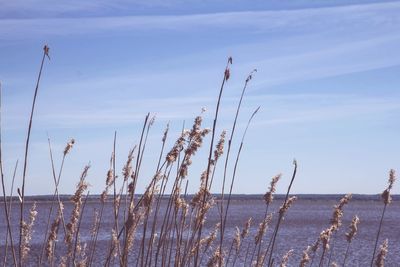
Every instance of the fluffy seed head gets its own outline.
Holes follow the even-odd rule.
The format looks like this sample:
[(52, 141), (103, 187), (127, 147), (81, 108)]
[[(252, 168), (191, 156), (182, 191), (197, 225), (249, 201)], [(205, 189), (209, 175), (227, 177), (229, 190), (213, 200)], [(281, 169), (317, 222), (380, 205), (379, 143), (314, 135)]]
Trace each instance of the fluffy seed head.
[(350, 230), (347, 234), (346, 232), (346, 241), (350, 243), (356, 234), (358, 230), (359, 218), (356, 214), (353, 218), (349, 228), (350, 228)]
[(291, 206), (297, 199), (296, 195), (291, 197), (280, 207), (279, 213), (282, 215), (287, 212), (287, 211)]
[(64, 156), (69, 153), (73, 146), (75, 142), (76, 141), (72, 138), (67, 144), (65, 148), (63, 153), (64, 155)]
[(280, 178), (281, 178), (281, 174), (277, 174), (279, 175), (274, 176), (271, 181), (270, 184), (268, 192), (264, 195), (264, 199), (266, 203), (266, 204), (270, 204), (273, 200), (273, 193), (275, 193), (276, 189), (276, 185)]
[(242, 239), (246, 237), (249, 233), (250, 225), (251, 227), (252, 218), (250, 217), (247, 221), (242, 231), (241, 236)]
[(284, 254), (283, 258), (282, 256), (282, 260), (280, 266), (281, 267), (286, 267), (290, 256), (293, 254), (293, 249), (290, 250)]
[(380, 247), (380, 250), (377, 256), (377, 258), (375, 262), (375, 265), (378, 267), (384, 267), (384, 263), (388, 252), (388, 239), (386, 239)]

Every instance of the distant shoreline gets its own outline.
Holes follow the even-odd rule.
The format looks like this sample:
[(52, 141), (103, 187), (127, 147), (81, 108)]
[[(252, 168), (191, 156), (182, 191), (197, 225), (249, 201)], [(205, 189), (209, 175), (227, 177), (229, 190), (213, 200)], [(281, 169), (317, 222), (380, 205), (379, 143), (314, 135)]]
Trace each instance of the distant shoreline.
[[(290, 194), (297, 196), (299, 200), (337, 200), (343, 197), (344, 194)], [(263, 200), (263, 194), (232, 194), (231, 199), (234, 200)], [(380, 201), (381, 199), (381, 194), (353, 194), (352, 200), (357, 200)], [(25, 201), (37, 201), (44, 202), (53, 200), (53, 195), (36, 195), (32, 196), (25, 196)], [(88, 201), (93, 200), (98, 200), (100, 197), (101, 196), (98, 194), (88, 196)], [(72, 195), (60, 195), (60, 199), (63, 201), (69, 201)], [(278, 200), (283, 200), (285, 196), (284, 194), (277, 194), (273, 197)], [(400, 200), (400, 195), (391, 195), (394, 201)], [(212, 194), (218, 201), (221, 196), (220, 194)], [(194, 195), (189, 193), (186, 197), (187, 199), (191, 199)], [(12, 196), (13, 202), (15, 201), (19, 202), (17, 196)], [(108, 201), (113, 200), (113, 196), (109, 195), (107, 199)], [(168, 199), (170, 195), (164, 195), (163, 198)], [(141, 194), (136, 194), (136, 197), (140, 198)], [(4, 202), (1, 198), (0, 202)], [(225, 196), (225, 200), (228, 198)], [(9, 198), (7, 196), (7, 201)]]

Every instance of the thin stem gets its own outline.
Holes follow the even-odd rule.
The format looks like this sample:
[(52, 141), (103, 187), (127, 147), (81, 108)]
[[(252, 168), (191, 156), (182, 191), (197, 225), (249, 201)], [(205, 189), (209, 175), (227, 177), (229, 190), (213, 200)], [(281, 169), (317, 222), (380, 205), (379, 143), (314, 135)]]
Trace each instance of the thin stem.
[(384, 216), (387, 206), (387, 204), (385, 203), (381, 216), (377, 234), (374, 247), (373, 255), (372, 257), (370, 266), (372, 267), (375, 257), (377, 247), (381, 230), (383, 223)]
[[(241, 106), (244, 94), (246, 90), (248, 83), (252, 78), (252, 74), (258, 70), (253, 70), (248, 76), (243, 87), (239, 102), (237, 106), (236, 112), (234, 120), (232, 127), (231, 134), (228, 142), (228, 146), (225, 160), (224, 169), (223, 180), (221, 192), (221, 202), (220, 211), (221, 209), (220, 218), (220, 251), (222, 251), (222, 247), (223, 243), (225, 228), (225, 220), (223, 220), (223, 206), (225, 187), (227, 172), (228, 163), (231, 149), (232, 142), (236, 127), (237, 121)], [(214, 173), (213, 171), (213, 175), (214, 177)], [(221, 261), (220, 264), (221, 266)]]
[[(216, 128), (218, 117), (220, 104), (223, 91), (225, 83), (229, 78), (229, 64), (232, 64), (232, 59), (233, 58), (229, 57), (227, 64), (225, 68), (224, 76), (220, 89), (216, 107), (215, 112), (212, 130), (212, 134), (209, 151), (208, 161), (206, 174), (205, 185), (205, 189), (209, 188), (208, 187), (209, 177), (212, 159), (212, 155), (214, 143)], [(199, 242), (201, 237), (202, 228), (202, 224), (200, 224), (197, 237), (197, 242)], [(198, 251), (196, 251), (194, 261), (194, 266), (196, 267), (197, 266), (198, 258)], [(205, 205), (206, 199), (206, 194), (204, 194), (201, 206), (203, 207)], [(202, 222), (204, 214), (201, 211), (200, 216), (202, 217), (198, 220)]]
[(22, 244), (23, 232), (24, 212), (24, 204), (25, 188), (26, 174), (27, 170), (27, 166), (29, 147), (30, 138), (32, 126), (34, 110), (40, 82), (40, 80), (43, 68), (45, 57), (48, 56), (48, 47), (44, 45), (44, 49), (42, 59), (38, 76), (33, 100), (32, 105), (29, 123), (25, 147), (24, 161), (22, 181), (21, 199), (20, 212), (20, 225), (19, 248), (19, 265), (22, 265)]
[[(271, 246), (269, 259), (268, 261), (268, 265), (269, 267), (272, 266), (272, 261), (271, 263), (274, 247), (275, 243), (277, 234), (279, 229), (280, 224), (282, 220), (284, 213), (279, 213), (278, 221), (275, 228), (273, 235)], [(294, 165), (294, 169), (291, 181), (288, 188), (285, 198), (283, 206), (285, 206), (287, 202), (291, 188), (297, 172), (297, 163), (295, 159), (293, 163)]]
[[(0, 172), (2, 185), (3, 197), (3, 201), (6, 218), (7, 224), (7, 229), (10, 240), (13, 258), (14, 264), (14, 266), (17, 266), (17, 262), (15, 252), (14, 245), (11, 228), (9, 211), (7, 207), (7, 201), (5, 187), (2, 156), (2, 138), (1, 131), (2, 133), (1, 114), (2, 109), (1, 100), (2, 95), (1, 88), (1, 83), (0, 86)], [(4, 263), (5, 265), (5, 261), (4, 259)]]
[(348, 254), (350, 247), (351, 242), (348, 242), (348, 243), (345, 254), (343, 262), (342, 267), (345, 267), (346, 259), (347, 261)]
[(78, 239), (79, 239), (78, 237), (82, 220), (82, 219), (84, 212), (85, 207), (88, 199), (89, 193), (89, 191), (88, 191), (85, 198), (83, 203), (81, 212), (79, 218), (79, 220), (76, 233), (75, 234), (75, 239), (73, 255), (72, 259), (73, 259), (74, 266), (76, 266), (76, 261), (75, 263), (76, 258), (76, 254)]
[[(9, 199), (9, 209), (7, 210), (11, 211), (12, 207), (12, 201), (13, 195), (14, 185), (16, 174), (17, 169), (18, 165), (18, 160), (17, 160), (15, 165), (13, 175), (11, 187)], [(7, 265), (6, 264), (7, 257), (8, 251), (8, 238), (9, 240), (8, 230), (6, 236), (5, 253), (4, 258), (4, 262), (3, 266)], [(11, 222), (11, 214), (9, 214), (9, 219)], [(11, 249), (14, 250), (14, 248)], [(1, 96), (1, 91), (0, 94)], [(1, 103), (1, 99), (0, 101)], [(1, 136), (0, 138), (1, 140)]]

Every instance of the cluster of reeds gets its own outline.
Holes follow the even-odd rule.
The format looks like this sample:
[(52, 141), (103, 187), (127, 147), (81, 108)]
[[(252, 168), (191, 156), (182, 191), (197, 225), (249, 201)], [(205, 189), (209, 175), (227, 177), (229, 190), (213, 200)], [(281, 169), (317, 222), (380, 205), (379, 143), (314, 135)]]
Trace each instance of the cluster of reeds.
[[(228, 266), (294, 266), (289, 264), (294, 250), (290, 249), (282, 256), (275, 251), (280, 229), (289, 210), (297, 198), (290, 193), (297, 171), (297, 160), (293, 161), (294, 169), (284, 200), (278, 210), (269, 210), (281, 174), (274, 176), (264, 197), (265, 205), (264, 217), (258, 223), (249, 218), (240, 229), (238, 225), (232, 234), (233, 238), (226, 238), (227, 222), (237, 170), (247, 131), (259, 108), (254, 111), (248, 120), (240, 140), (236, 155), (231, 160), (231, 153), (241, 107), (245, 92), (256, 70), (252, 71), (246, 79), (239, 99), (231, 129), (218, 132), (219, 109), (224, 89), (230, 77), (230, 68), (233, 62), (229, 57), (224, 71), (215, 110), (212, 128), (204, 128), (203, 123), (203, 112), (195, 118), (191, 128), (182, 130), (171, 149), (165, 150), (170, 128), (168, 124), (161, 140), (161, 146), (156, 167), (153, 175), (143, 194), (137, 195), (137, 180), (141, 178), (141, 167), (149, 133), (154, 122), (154, 117), (149, 114), (145, 117), (138, 144), (130, 150), (122, 171), (122, 185), (117, 189), (117, 176), (115, 149), (117, 138), (115, 131), (109, 169), (107, 169), (104, 190), (98, 199), (100, 208), (94, 211), (90, 240), (81, 240), (81, 226), (89, 193), (89, 185), (86, 178), (89, 173), (89, 164), (85, 167), (77, 184), (76, 191), (71, 197), (72, 211), (68, 220), (64, 211), (65, 204), (60, 199), (58, 189), (65, 160), (75, 143), (73, 139), (68, 142), (62, 154), (62, 162), (58, 175), (54, 165), (51, 144), (49, 138), (49, 151), (51, 159), (54, 184), (54, 191), (45, 232), (37, 260), (37, 265), (82, 266), (114, 265), (127, 266)], [(30, 245), (37, 213), (35, 203), (30, 210), (28, 221), (24, 217), (25, 183), (28, 163), (30, 134), (32, 127), (35, 104), (45, 58), (49, 56), (49, 48), (45, 45), (32, 106), (25, 148), (22, 185), (18, 190), (20, 209), (20, 227), (19, 242), (13, 239), (10, 212), (12, 198), (7, 197), (3, 172), (0, 147), (0, 166), (2, 183), (4, 208), (7, 226), (4, 265), (24, 266), (26, 262), (35, 263), (36, 257), (30, 257)], [(342, 224), (344, 206), (350, 201), (352, 195), (346, 195), (335, 207), (328, 227), (322, 231), (315, 244), (306, 248), (297, 266), (313, 266), (318, 248), (322, 248), (318, 266), (338, 266), (332, 259), (339, 260), (339, 256), (333, 257), (334, 241), (337, 236), (337, 231)], [(200, 186), (197, 192), (190, 197), (187, 192), (189, 171), (196, 154), (204, 145), (208, 151), (208, 159), (200, 178)], [(370, 265), (383, 266), (388, 246), (387, 240), (383, 243), (377, 256), (375, 255), (386, 208), (391, 201), (390, 193), (396, 176), (392, 169), (389, 176), (389, 187), (383, 192), (384, 206), (372, 258)], [(342, 263), (345, 266), (351, 244), (357, 233), (359, 218), (355, 215), (345, 236), (348, 244)], [(203, 231), (210, 210), (218, 210), (219, 220), (210, 233)], [(108, 227), (109, 239), (105, 250), (99, 253), (98, 242), (99, 231), (103, 227)], [(222, 188), (216, 190), (213, 186), (218, 163), (225, 156), (223, 163)], [(109, 226), (102, 224), (107, 203), (111, 203), (113, 224)], [(7, 261), (7, 251), (11, 251), (13, 262)], [(258, 229), (252, 233), (251, 224), (258, 225)], [(212, 194), (212, 190), (221, 193), (218, 197)], [(209, 145), (204, 142), (209, 135)]]

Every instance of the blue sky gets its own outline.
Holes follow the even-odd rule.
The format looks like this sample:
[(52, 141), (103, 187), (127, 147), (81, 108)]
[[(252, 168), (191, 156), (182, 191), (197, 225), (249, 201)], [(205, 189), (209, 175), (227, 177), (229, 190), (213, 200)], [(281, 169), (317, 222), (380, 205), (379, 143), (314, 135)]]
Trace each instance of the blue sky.
[[(9, 182), (15, 160), (23, 160), (23, 149), (33, 92), (44, 43), (49, 45), (51, 60), (46, 62), (34, 120), (26, 194), (51, 194), (53, 186), (47, 141), (47, 133), (51, 137), (58, 169), (64, 145), (72, 137), (76, 139), (76, 145), (67, 159), (60, 192), (71, 194), (84, 165), (90, 161), (92, 166), (88, 179), (93, 194), (103, 190), (115, 129), (117, 133), (117, 164), (120, 171), (130, 148), (138, 142), (142, 122), (148, 111), (156, 115), (156, 122), (149, 136), (149, 145), (145, 154), (143, 170), (138, 186), (142, 190), (153, 174), (164, 127), (170, 120), (171, 130), (168, 147), (172, 146), (184, 122), (188, 128), (202, 107), (207, 107), (203, 125), (210, 126), (220, 83), (227, 58), (232, 55), (231, 77), (224, 92), (218, 132), (230, 129), (236, 104), (247, 75), (254, 68), (258, 68), (245, 97), (234, 149), (235, 153), (247, 119), (257, 106), (261, 108), (249, 130), (239, 167), (234, 193), (264, 193), (272, 176), (281, 172), (284, 176), (277, 192), (284, 192), (290, 177), (293, 157), (299, 161), (299, 173), (292, 190), (297, 193), (380, 193), (386, 185), (389, 168), (399, 169), (400, 159), (400, 89), (400, 1), (217, 1), (112, 1), (57, 1), (0, 1), (0, 78), (3, 90), (3, 143), (6, 178)], [(198, 189), (200, 173), (206, 166), (206, 147), (197, 156), (189, 175), (189, 191), (193, 192)], [(17, 182), (19, 187), (22, 171), (19, 167)], [(216, 182), (214, 191), (220, 191), (220, 182)], [(400, 193), (400, 187), (395, 186), (394, 193)]]

